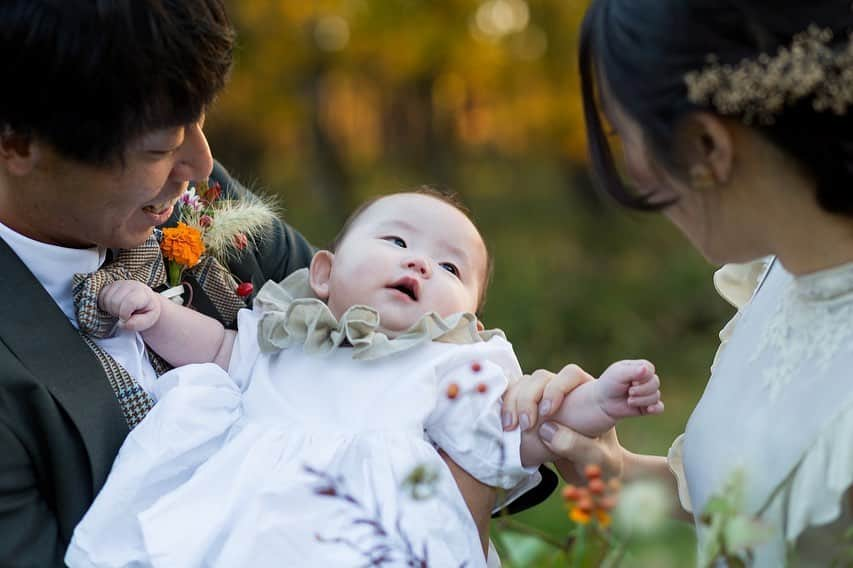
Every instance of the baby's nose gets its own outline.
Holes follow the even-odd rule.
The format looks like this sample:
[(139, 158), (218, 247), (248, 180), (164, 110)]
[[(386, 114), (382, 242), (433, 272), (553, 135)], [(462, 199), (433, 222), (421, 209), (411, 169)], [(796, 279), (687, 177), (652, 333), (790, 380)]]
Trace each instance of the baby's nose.
[(431, 273), (430, 263), (422, 258), (412, 258), (408, 260), (406, 265), (409, 269), (419, 273), (424, 277), (429, 277)]

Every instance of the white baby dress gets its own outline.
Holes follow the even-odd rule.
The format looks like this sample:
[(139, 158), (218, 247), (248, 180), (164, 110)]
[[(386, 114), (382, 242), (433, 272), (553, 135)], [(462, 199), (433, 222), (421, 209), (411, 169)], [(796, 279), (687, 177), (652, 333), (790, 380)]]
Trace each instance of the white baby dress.
[(363, 566), (382, 557), (390, 561), (382, 566), (406, 566), (408, 561), (425, 561), (429, 567), (486, 566), (477, 529), (437, 447), (477, 479), (489, 485), (512, 488), (537, 470), (520, 465), (520, 431), (502, 432), (499, 407), (507, 376), (521, 372), (510, 345), (499, 333), (478, 334), (474, 317), (464, 313), (445, 320), (427, 315), (407, 333), (391, 340), (377, 331), (378, 315), (369, 308), (353, 307), (337, 322), (323, 302), (303, 297), (305, 278), (297, 274), (279, 285), (267, 284), (259, 295), (253, 311), (243, 310), (238, 317), (239, 333), (227, 374), (212, 364), (182, 366), (160, 377), (157, 387), (158, 404), (124, 442), (107, 483), (75, 532), (66, 559), (70, 566), (257, 567)]

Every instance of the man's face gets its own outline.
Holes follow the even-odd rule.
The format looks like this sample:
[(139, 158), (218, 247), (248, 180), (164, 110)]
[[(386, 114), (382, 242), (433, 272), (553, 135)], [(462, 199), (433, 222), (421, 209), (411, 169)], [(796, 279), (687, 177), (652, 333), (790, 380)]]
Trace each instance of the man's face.
[(30, 147), (33, 154), (32, 168), (23, 175), (14, 175), (6, 171), (0, 179), (0, 221), (19, 232), (36, 240), (62, 246), (75, 247), (99, 246), (121, 248), (132, 247), (144, 241), (155, 227), (168, 219), (176, 201), (185, 190), (189, 181), (207, 179), (212, 168), (212, 157), (202, 129), (203, 120), (189, 125), (153, 131), (130, 143), (123, 162), (105, 166), (92, 166), (67, 159), (45, 144), (33, 142)]
[(372, 306), (379, 311), (383, 329), (392, 332), (403, 332), (427, 312), (435, 312), (445, 317), (458, 312), (476, 312), (487, 269), (487, 252), (481, 236), (471, 221), (452, 205), (430, 196), (409, 193), (388, 196), (371, 205), (353, 224), (334, 256), (329, 284), (329, 307), (338, 318), (352, 305), (361, 304)]

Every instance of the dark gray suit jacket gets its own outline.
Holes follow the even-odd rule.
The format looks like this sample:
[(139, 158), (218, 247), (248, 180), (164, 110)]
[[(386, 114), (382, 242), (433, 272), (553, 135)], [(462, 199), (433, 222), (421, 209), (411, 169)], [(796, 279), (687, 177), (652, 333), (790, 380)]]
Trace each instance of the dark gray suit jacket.
[[(30, 566), (37, 567), (60, 566), (72, 532), (105, 481), (118, 450), (129, 431), (126, 421), (98, 360), (43, 287), (0, 238), (0, 567)], [(240, 281), (253, 281), (256, 291), (268, 279), (280, 280), (294, 270), (308, 265), (313, 251), (302, 236), (281, 222), (264, 243), (229, 266)], [(218, 164), (213, 175), (228, 193), (242, 190)]]

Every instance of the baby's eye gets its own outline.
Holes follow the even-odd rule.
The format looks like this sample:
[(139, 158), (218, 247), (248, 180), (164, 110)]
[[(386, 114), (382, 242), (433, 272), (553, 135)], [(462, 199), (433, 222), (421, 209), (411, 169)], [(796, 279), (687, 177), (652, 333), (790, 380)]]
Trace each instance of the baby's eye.
[(454, 264), (445, 262), (446, 263), (439, 263), (440, 267), (454, 275), (458, 278), (460, 274), (459, 270)]
[(406, 242), (402, 238), (395, 236), (385, 236), (387, 237), (382, 237), (382, 239), (395, 245), (401, 248), (407, 248)]

